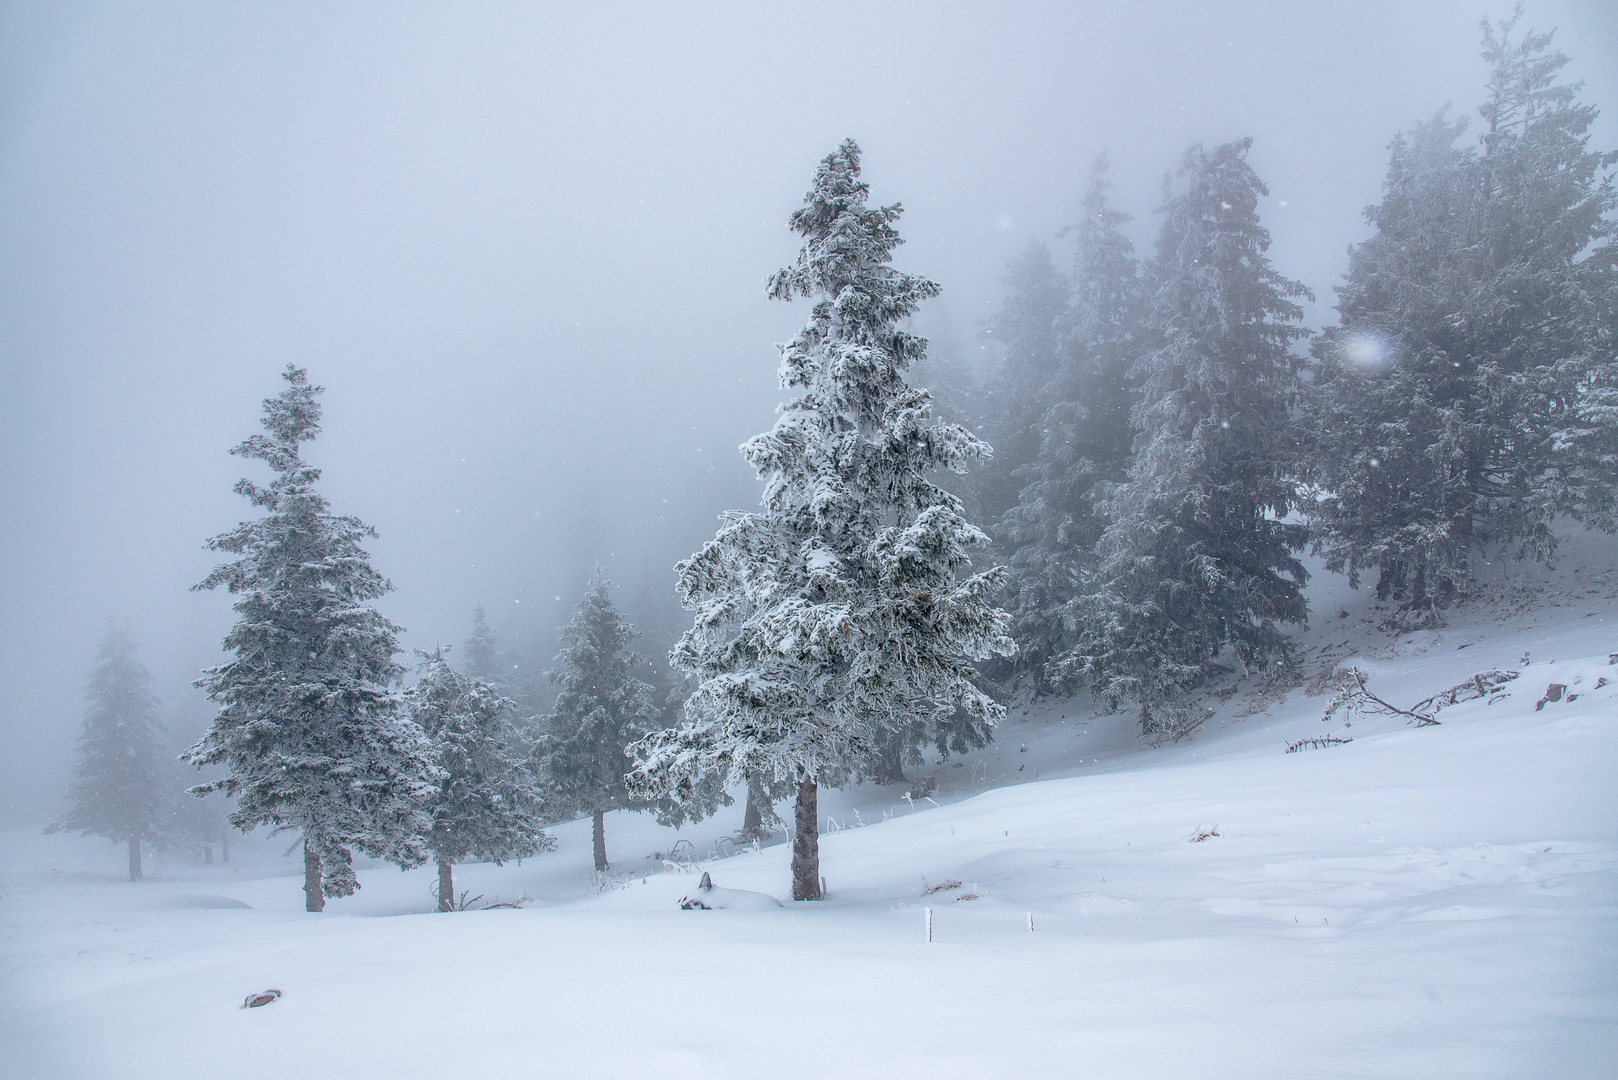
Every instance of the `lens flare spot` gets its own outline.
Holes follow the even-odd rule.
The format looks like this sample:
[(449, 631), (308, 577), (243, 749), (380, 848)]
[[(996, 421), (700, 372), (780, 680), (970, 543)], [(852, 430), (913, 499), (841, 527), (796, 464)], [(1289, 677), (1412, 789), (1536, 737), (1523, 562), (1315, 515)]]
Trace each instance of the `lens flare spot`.
[(1394, 352), (1393, 343), (1383, 335), (1370, 332), (1362, 332), (1351, 335), (1343, 344), (1342, 355), (1350, 363), (1363, 369), (1378, 369), (1386, 367), (1391, 364)]

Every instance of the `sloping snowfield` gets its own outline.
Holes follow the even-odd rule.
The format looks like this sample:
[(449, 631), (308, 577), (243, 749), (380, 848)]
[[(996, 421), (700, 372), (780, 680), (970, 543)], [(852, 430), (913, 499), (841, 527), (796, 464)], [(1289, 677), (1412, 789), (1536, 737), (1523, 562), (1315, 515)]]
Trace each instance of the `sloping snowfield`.
[[(1279, 700), (1244, 680), (1189, 740), (1155, 749), (1138, 742), (1130, 716), (1102, 716), (1078, 699), (1018, 709), (985, 753), (937, 767), (938, 792), (911, 805), (893, 787), (824, 794), (822, 859), (831, 897), (824, 903), (682, 912), (676, 905), (706, 869), (719, 887), (786, 896), (787, 848), (736, 849), (715, 839), (739, 825), (740, 808), (676, 834), (639, 815), (608, 818), (612, 875), (591, 880), (587, 822), (561, 826), (559, 851), (516, 866), (461, 866), (457, 881), (484, 902), (529, 898), (521, 908), (432, 914), (430, 870), (361, 869), (362, 893), (307, 916), (286, 838), (244, 841), (229, 865), (157, 856), (143, 885), (120, 881), (122, 848), (28, 830), (0, 834), (0, 1075), (20, 1077), (737, 1077), (1593, 1077), (1618, 1075), (1618, 665), (1618, 583), (1612, 540), (1586, 537), (1570, 547), (1557, 572), (1510, 568), (1443, 629), (1395, 636), (1377, 629), (1370, 597), (1317, 578), (1305, 677), (1351, 663), (1369, 674), (1368, 688), (1401, 708), (1491, 669), (1520, 673), (1490, 697), (1446, 706), (1426, 728), (1391, 717), (1320, 720), (1327, 698), (1299, 686)], [(240, 1009), (246, 994), (274, 987), (285, 995), (264, 1008)], [(1327, 736), (1351, 740), (1286, 752), (1288, 743)], [(1537, 708), (1551, 683), (1568, 689)]]

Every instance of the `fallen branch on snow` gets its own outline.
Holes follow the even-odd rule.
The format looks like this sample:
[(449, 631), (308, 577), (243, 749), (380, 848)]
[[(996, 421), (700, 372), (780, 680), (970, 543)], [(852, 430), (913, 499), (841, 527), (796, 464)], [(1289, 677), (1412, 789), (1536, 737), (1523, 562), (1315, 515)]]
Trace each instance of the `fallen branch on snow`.
[(1306, 738), (1294, 743), (1287, 743), (1286, 753), (1296, 752), (1306, 747), (1319, 748), (1331, 745), (1338, 745), (1352, 742), (1353, 738), (1341, 738), (1334, 736), (1327, 736), (1314, 738)]
[(1475, 674), (1469, 679), (1412, 706), (1414, 711), (1436, 714), (1440, 709), (1468, 701), (1488, 698), (1500, 691), (1504, 684), (1518, 678), (1519, 671), (1503, 671), (1498, 669)]
[(1388, 702), (1371, 692), (1365, 685), (1370, 675), (1357, 667), (1352, 666), (1339, 671), (1338, 688), (1323, 713), (1322, 720), (1329, 721), (1339, 712), (1353, 713), (1357, 712), (1404, 717), (1420, 726), (1435, 726), (1440, 723), (1434, 716), (1411, 710), (1402, 709)]

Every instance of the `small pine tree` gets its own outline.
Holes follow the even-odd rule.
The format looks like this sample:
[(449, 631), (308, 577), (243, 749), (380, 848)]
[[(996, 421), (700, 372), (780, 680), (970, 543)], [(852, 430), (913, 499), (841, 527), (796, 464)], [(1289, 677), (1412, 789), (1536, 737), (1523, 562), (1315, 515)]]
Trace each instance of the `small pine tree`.
[(427, 737), (439, 775), (427, 806), (432, 821), (426, 843), (438, 867), (438, 911), (455, 910), (454, 865), (472, 859), (498, 864), (555, 848), (554, 841), (542, 828), (543, 808), (536, 780), (529, 767), (512, 716), (515, 705), (482, 679), (454, 671), (440, 649), (431, 653), (419, 652), (422, 662), (418, 680), (405, 694), (411, 718)]
[(960, 426), (932, 423), (929, 395), (907, 383), (906, 373), (925, 353), (925, 342), (897, 325), (939, 286), (891, 267), (899, 206), (868, 207), (857, 145), (850, 139), (822, 161), (791, 226), (806, 241), (794, 265), (771, 276), (767, 290), (774, 299), (813, 298), (809, 322), (782, 350), (781, 383), (799, 395), (783, 405), (774, 428), (744, 444), (743, 452), (765, 482), (762, 513), (729, 512), (715, 539), (677, 567), (682, 602), (696, 617), (670, 657), (674, 667), (699, 681), (679, 727), (651, 735), (637, 746), (633, 791), (691, 799), (717, 774), (730, 786), (765, 777), (796, 784), (792, 895), (796, 901), (820, 898), (817, 791), (820, 782), (838, 782), (875, 755), (882, 732), (961, 707), (985, 730), (1004, 710), (976, 688), (971, 660), (1012, 651), (1005, 614), (990, 602), (1005, 581), (1002, 568), (968, 576), (969, 552), (988, 538), (962, 516), (960, 502), (932, 480), (941, 469), (960, 471), (988, 448)]
[(164, 840), (170, 797), (168, 761), (161, 752), (163, 731), (149, 673), (136, 657), (136, 646), (128, 628), (110, 628), (102, 642), (85, 692), (90, 703), (79, 739), (74, 778), (69, 790), (70, 810), (46, 831), (70, 830), (127, 844), (129, 880), (143, 880), (140, 842)]
[(1307, 540), (1302, 526), (1284, 520), (1298, 500), (1288, 409), (1295, 375), (1289, 345), (1305, 335), (1294, 298), (1308, 294), (1304, 286), (1279, 276), (1264, 254), (1270, 239), (1257, 218), (1257, 200), (1268, 192), (1246, 160), (1250, 139), (1205, 151), (1199, 145), (1188, 150), (1180, 169), (1181, 189), (1169, 195), (1154, 265), (1153, 321), (1162, 343), (1133, 368), (1143, 387), (1133, 415), (1136, 455), (1126, 482), (1108, 505), (1111, 523), (1102, 538), (1098, 587), (1078, 603), (1079, 644), (1056, 664), (1060, 677), (1088, 683), (1103, 700), (1139, 702), (1144, 733), (1161, 732), (1165, 718), (1152, 711), (1200, 679), (1227, 646), (1247, 668), (1286, 660), (1291, 652), (1278, 626), (1305, 619), (1304, 569), (1293, 555)]
[(359, 887), (352, 866), (353, 849), (411, 868), (427, 859), (422, 841), (431, 823), (423, 809), (434, 773), (423, 734), (400, 712), (397, 627), (369, 605), (392, 588), (372, 567), (360, 543), (376, 531), (354, 517), (334, 515), (314, 486), (321, 472), (301, 460), (300, 445), (320, 432), (319, 388), (309, 386), (304, 370), (287, 365), (284, 392), (264, 402), (263, 432), (239, 444), (231, 453), (264, 461), (276, 474), (268, 488), (243, 478), (234, 489), (266, 513), (208, 541), (208, 548), (240, 557), (217, 568), (193, 589), (224, 588), (235, 597), (236, 622), (223, 642), (234, 658), (205, 672), (197, 683), (219, 707), (208, 733), (186, 753), (191, 764), (227, 766), (226, 777), (191, 789), (198, 796), (220, 791), (237, 799), (230, 822), (244, 832), (265, 824), (277, 831), (298, 830), (304, 838), (306, 908), (321, 911), (326, 897), (348, 896)]
[(1562, 512), (1611, 532), (1618, 485), (1618, 383), (1613, 314), (1618, 297), (1612, 213), (1618, 206), (1611, 166), (1618, 157), (1589, 149), (1589, 131), (1598, 111), (1576, 101), (1577, 86), (1556, 82), (1567, 56), (1550, 49), (1551, 35), (1529, 33), (1513, 42), (1514, 18), (1500, 28), (1484, 21), (1484, 55), (1492, 69), (1479, 146), (1457, 147), (1466, 125), (1440, 115), (1394, 140), (1382, 201), (1365, 212), (1376, 233), (1352, 251), (1349, 274), (1339, 289), (1339, 323), (1317, 342), (1308, 411), (1311, 474), (1324, 493), (1310, 520), (1328, 569), (1347, 573), (1352, 584), (1374, 569), (1379, 597), (1401, 600), (1404, 621), (1436, 622), (1438, 609), (1470, 592), (1473, 559), (1490, 548), (1547, 562), (1555, 552), (1554, 518)]
[(546, 733), (538, 748), (547, 797), (559, 807), (591, 815), (594, 863), (597, 872), (608, 869), (604, 830), (604, 813), (621, 809), (648, 809), (648, 802), (630, 793), (624, 778), (634, 763), (627, 749), (656, 727), (659, 711), (652, 686), (634, 675), (645, 659), (628, 648), (639, 632), (619, 615), (609, 595), (613, 586), (598, 565), (583, 598), (561, 635), (564, 644), (550, 677), (559, 690), (554, 706), (543, 722)]
[(509, 665), (503, 659), (495, 632), (487, 621), (484, 605), (480, 601), (474, 609), (471, 633), (463, 647), (465, 673), (472, 677), (498, 686), (510, 677)]

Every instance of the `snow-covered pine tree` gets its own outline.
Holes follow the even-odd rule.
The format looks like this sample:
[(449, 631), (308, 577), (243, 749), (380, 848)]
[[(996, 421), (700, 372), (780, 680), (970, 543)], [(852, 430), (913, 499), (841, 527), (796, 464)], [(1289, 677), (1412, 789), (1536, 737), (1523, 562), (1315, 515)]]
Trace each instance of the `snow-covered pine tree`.
[[(679, 830), (689, 823), (704, 820), (735, 801), (726, 789), (726, 776), (712, 771), (698, 778), (696, 783), (677, 793), (664, 789), (646, 789), (641, 792), (652, 800), (651, 807), (658, 823)], [(668, 730), (682, 723), (688, 709), (697, 707), (692, 697), (699, 682), (693, 676), (677, 674), (670, 689), (664, 697), (655, 730)], [(795, 785), (788, 785), (790, 789), (782, 793), (772, 777), (765, 777), (766, 790), (763, 796), (778, 801), (795, 793)], [(757, 809), (761, 823), (768, 816), (760, 805)], [(633, 759), (637, 748), (633, 745), (629, 749)], [(625, 781), (633, 784), (635, 779), (632, 773)]]
[(158, 717), (158, 701), (151, 689), (151, 675), (136, 657), (136, 646), (128, 628), (110, 627), (103, 640), (85, 691), (90, 703), (78, 743), (74, 777), (68, 793), (70, 810), (46, 831), (70, 830), (126, 844), (130, 881), (142, 880), (141, 841), (163, 841), (171, 797), (169, 761), (161, 752), (163, 727)]
[(1553, 519), (1562, 512), (1610, 532), (1618, 483), (1618, 382), (1613, 313), (1618, 295), (1612, 212), (1618, 205), (1611, 168), (1617, 157), (1588, 147), (1597, 109), (1576, 101), (1577, 86), (1556, 81), (1568, 57), (1550, 48), (1552, 35), (1529, 33), (1513, 42), (1514, 18), (1500, 28), (1484, 21), (1484, 56), (1493, 68), (1478, 147), (1456, 147), (1466, 124), (1438, 116), (1394, 140), (1382, 201), (1365, 212), (1376, 233), (1352, 251), (1349, 274), (1339, 289), (1339, 323), (1316, 343), (1311, 393), (1306, 398), (1312, 475), (1325, 494), (1310, 514), (1316, 545), (1330, 569), (1347, 572), (1352, 583), (1374, 568), (1379, 596), (1401, 600), (1406, 619), (1436, 620), (1436, 609), (1469, 592), (1473, 559), (1487, 549), (1547, 561), (1554, 553)]
[(404, 694), (412, 719), (427, 737), (439, 775), (426, 808), (432, 819), (426, 843), (438, 867), (438, 911), (455, 910), (453, 865), (476, 859), (498, 864), (555, 848), (554, 841), (542, 828), (543, 806), (537, 781), (528, 764), (521, 739), (513, 721), (514, 703), (498, 693), (488, 681), (454, 671), (441, 649), (418, 653), (422, 661), (417, 682)]
[(1161, 733), (1166, 717), (1152, 711), (1200, 679), (1227, 646), (1249, 668), (1287, 659), (1290, 651), (1278, 624), (1302, 622), (1307, 612), (1301, 589), (1307, 573), (1293, 555), (1307, 540), (1302, 526), (1282, 520), (1297, 503), (1296, 458), (1288, 412), (1295, 376), (1290, 344), (1305, 336), (1293, 298), (1308, 295), (1303, 285), (1278, 275), (1265, 255), (1270, 236), (1258, 221), (1257, 203), (1267, 191), (1246, 160), (1250, 139), (1206, 150), (1193, 145), (1181, 163), (1179, 190), (1170, 192), (1151, 276), (1156, 283), (1152, 321), (1162, 343), (1134, 365), (1142, 396), (1133, 411), (1135, 457), (1126, 482), (1108, 505), (1111, 522), (1101, 540), (1097, 588), (1076, 604), (1080, 642), (1055, 665), (1059, 677), (1087, 683), (1104, 701), (1139, 703), (1144, 733)]
[(191, 789), (198, 796), (221, 790), (237, 800), (230, 822), (244, 832), (264, 824), (276, 831), (297, 830), (304, 839), (306, 908), (321, 911), (326, 897), (348, 896), (359, 887), (352, 866), (353, 849), (411, 868), (427, 859), (423, 841), (431, 822), (423, 809), (434, 775), (425, 738), (399, 709), (396, 626), (368, 604), (392, 588), (373, 568), (361, 543), (376, 532), (354, 517), (335, 515), (314, 487), (321, 473), (300, 458), (300, 444), (318, 435), (321, 410), (303, 369), (287, 365), (284, 392), (264, 402), (263, 432), (234, 447), (231, 453), (264, 461), (276, 475), (267, 488), (243, 478), (234, 488), (265, 514), (208, 541), (207, 548), (240, 556), (215, 568), (194, 590), (228, 589), (238, 618), (223, 643), (234, 659), (206, 671), (197, 683), (219, 707), (208, 733), (186, 753), (193, 765), (224, 764), (227, 776)]
[(498, 686), (509, 679), (509, 666), (502, 657), (495, 632), (487, 621), (484, 605), (480, 602), (476, 605), (473, 615), (471, 633), (463, 647), (465, 673), (474, 678)]
[(614, 585), (597, 565), (583, 598), (560, 635), (564, 645), (549, 678), (560, 689), (551, 711), (543, 720), (545, 733), (537, 749), (546, 796), (560, 810), (592, 815), (594, 866), (599, 872), (608, 869), (604, 831), (604, 813), (622, 809), (650, 809), (648, 802), (631, 794), (624, 779), (633, 764), (628, 748), (656, 727), (660, 714), (652, 686), (634, 675), (646, 660), (628, 647), (639, 632), (616, 611), (609, 594)]
[(1080, 222), (1066, 231), (1076, 239), (1070, 298), (1060, 328), (1062, 339), (1059, 359), (1046, 381), (1029, 395), (1039, 409), (1034, 432), (1038, 448), (1034, 458), (1017, 470), (1018, 503), (1003, 515), (998, 530), (1009, 556), (1019, 666), (1046, 684), (1045, 664), (1077, 643), (1070, 608), (1095, 570), (1095, 548), (1107, 523), (1100, 504), (1112, 485), (1123, 481), (1130, 465), (1133, 434), (1129, 415), (1137, 392), (1128, 371), (1147, 347), (1147, 299), (1130, 242), (1121, 227), (1131, 219), (1109, 205), (1110, 182), (1104, 154), (1093, 163)]
[(677, 568), (682, 602), (696, 617), (670, 656), (674, 666), (699, 680), (680, 727), (653, 734), (637, 745), (632, 790), (686, 799), (716, 773), (733, 786), (762, 775), (797, 784), (791, 882), (795, 901), (820, 898), (817, 791), (820, 782), (837, 782), (873, 754), (883, 731), (961, 707), (984, 729), (1004, 712), (974, 685), (972, 660), (1013, 651), (1005, 614), (990, 600), (1005, 582), (1002, 567), (969, 576), (969, 550), (986, 545), (988, 537), (962, 517), (958, 500), (933, 482), (939, 469), (962, 470), (989, 449), (961, 427), (932, 422), (929, 396), (904, 378), (926, 344), (897, 325), (939, 286), (890, 266), (900, 206), (868, 207), (858, 145), (849, 139), (820, 163), (804, 204), (789, 221), (805, 242), (794, 265), (767, 280), (771, 298), (815, 300), (807, 325), (781, 349), (780, 382), (797, 395), (783, 405), (773, 429), (744, 443), (742, 451), (765, 482), (762, 512), (726, 514), (716, 537)]

